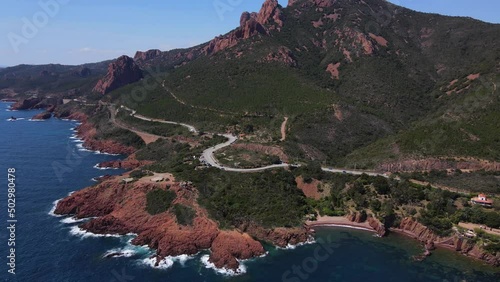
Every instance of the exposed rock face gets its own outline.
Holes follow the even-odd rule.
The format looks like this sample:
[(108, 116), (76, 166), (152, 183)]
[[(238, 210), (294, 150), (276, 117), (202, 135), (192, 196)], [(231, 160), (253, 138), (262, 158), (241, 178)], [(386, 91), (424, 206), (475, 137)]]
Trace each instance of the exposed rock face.
[(372, 216), (367, 216), (366, 212), (354, 212), (356, 213), (351, 213), (345, 217), (350, 221), (352, 222), (361, 223), (368, 222), (369, 226), (376, 231), (379, 236), (382, 237), (386, 235), (387, 231), (384, 225), (378, 220)]
[(95, 151), (99, 151), (111, 154), (120, 154), (129, 155), (134, 153), (137, 149), (133, 147), (123, 145), (116, 141), (112, 140), (98, 140), (95, 138), (97, 131), (91, 123), (87, 121), (87, 116), (83, 115), (75, 116), (68, 118), (73, 119), (75, 117), (83, 123), (77, 128), (77, 133), (78, 137), (84, 141), (83, 146), (88, 149)]
[(277, 0), (266, 0), (257, 16), (257, 20), (260, 24), (265, 25), (271, 23), (275, 23), (280, 27), (284, 26), (283, 25), (282, 12)]
[(263, 5), (259, 13), (253, 13), (245, 12), (241, 15), (240, 22), (240, 26), (232, 32), (226, 35), (217, 37), (208, 43), (208, 45), (203, 49), (203, 53), (207, 55), (214, 54), (226, 49), (236, 46), (240, 41), (255, 36), (259, 34), (264, 35), (269, 35), (269, 30), (280, 29), (283, 25), (283, 21), (282, 12), (277, 0), (266, 0)]
[(271, 62), (275, 61), (276, 62), (280, 62), (290, 67), (297, 67), (298, 65), (294, 55), (292, 51), (286, 47), (282, 46), (281, 45), (276, 52), (273, 52), (268, 55), (262, 60), (261, 61), (267, 62)]
[(500, 266), (500, 253), (493, 255), (483, 250), (475, 243), (459, 236), (455, 234), (448, 237), (440, 237), (435, 234), (428, 228), (412, 218), (408, 217), (403, 219), (400, 224), (399, 228), (393, 230), (414, 238), (425, 244), (427, 251), (431, 251), (435, 246), (442, 247), (457, 251), (464, 255), (487, 262), (489, 265)]
[(210, 258), (210, 262), (214, 263), (216, 267), (220, 268), (224, 267), (232, 269), (238, 268), (239, 262), (235, 259), (248, 259), (262, 255), (266, 252), (263, 247), (258, 241), (256, 241), (247, 234), (243, 234), (237, 231), (221, 231), (212, 243), (211, 247), (212, 249), (212, 253)]
[[(146, 245), (157, 250), (157, 255), (159, 259), (169, 256), (175, 256), (183, 254), (193, 255), (202, 250), (211, 249), (210, 261), (218, 267), (236, 269), (239, 265), (238, 260), (247, 259), (265, 254), (263, 246), (243, 231), (219, 231), (217, 224), (207, 216), (208, 212), (199, 206), (196, 201), (198, 193), (194, 187), (182, 187), (179, 183), (175, 183), (168, 188), (163, 184), (154, 184), (137, 182), (132, 184), (123, 184), (119, 182), (120, 177), (116, 177), (96, 185), (77, 192), (59, 202), (54, 213), (64, 215), (73, 215), (79, 218), (97, 217), (79, 227), (97, 234), (106, 234), (110, 233), (119, 234), (135, 233), (139, 235), (131, 243), (138, 245)], [(146, 194), (155, 189), (169, 189), (177, 194), (173, 204), (179, 203), (190, 207), (196, 211), (196, 215), (191, 226), (186, 226), (178, 224), (175, 216), (170, 210), (156, 215), (151, 215), (146, 212)], [(278, 242), (282, 247), (290, 243), (297, 243), (305, 241), (307, 237), (304, 231), (296, 231), (283, 228), (270, 231), (260, 228), (248, 228), (248, 230), (259, 234), (263, 240), (268, 239), (272, 242)]]
[(281, 228), (267, 229), (252, 223), (245, 223), (238, 227), (243, 232), (245, 232), (258, 239), (269, 242), (277, 246), (282, 247), (286, 247), (289, 245), (296, 245), (308, 241), (313, 233), (310, 229), (306, 227), (288, 228)]
[(103, 168), (112, 168), (121, 169), (132, 170), (145, 165), (153, 163), (149, 161), (140, 161), (136, 159), (135, 154), (132, 154), (124, 160), (120, 160), (104, 162), (99, 164), (98, 167)]
[(104, 95), (116, 89), (134, 82), (140, 80), (143, 76), (141, 69), (137, 66), (133, 59), (127, 56), (121, 56), (114, 62), (110, 64), (108, 68), (108, 72), (105, 77), (100, 80), (94, 88), (93, 91)]
[(11, 110), (27, 110), (36, 108), (38, 104), (42, 102), (42, 99), (40, 98), (27, 98), (29, 99), (24, 99), (16, 103), (11, 106)]
[(32, 117), (32, 120), (46, 120), (51, 118), (52, 117), (52, 113), (48, 111), (41, 113), (36, 115)]
[(134, 57), (134, 61), (139, 62), (137, 63), (147, 61), (157, 58), (163, 53), (159, 50), (157, 49), (154, 49), (143, 52), (141, 51), (137, 51)]
[(330, 64), (329, 64), (326, 70), (328, 72), (331, 74), (332, 79), (334, 79), (338, 80), (340, 76), (340, 73), (339, 68), (341, 64), (341, 63), (334, 64), (332, 63)]
[(500, 163), (473, 159), (459, 159), (455, 160), (434, 158), (426, 158), (428, 159), (412, 160), (404, 160), (395, 162), (385, 163), (378, 166), (377, 169), (390, 172), (400, 172), (423, 171), (440, 170), (455, 169), (475, 171), (481, 170), (492, 171), (500, 171)]
[(368, 220), (369, 225), (375, 230), (376, 230), (377, 234), (382, 237), (385, 236), (387, 232), (385, 227), (384, 226), (380, 221), (373, 217), (369, 217)]

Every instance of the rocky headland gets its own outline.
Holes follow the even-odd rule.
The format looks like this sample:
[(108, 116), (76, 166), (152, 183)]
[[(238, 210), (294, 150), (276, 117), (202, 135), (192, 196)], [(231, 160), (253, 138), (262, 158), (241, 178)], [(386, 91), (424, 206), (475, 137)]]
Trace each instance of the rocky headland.
[[(168, 256), (176, 256), (184, 254), (193, 255), (203, 250), (210, 249), (210, 260), (216, 267), (236, 270), (239, 266), (238, 260), (243, 260), (264, 255), (265, 251), (259, 240), (267, 241), (282, 247), (308, 241), (311, 232), (306, 228), (286, 228), (266, 229), (253, 224), (246, 224), (232, 230), (221, 230), (216, 222), (209, 218), (206, 210), (197, 203), (198, 192), (196, 188), (179, 182), (159, 183), (154, 183), (143, 180), (127, 184), (121, 182), (122, 177), (115, 177), (104, 181), (95, 186), (81, 190), (62, 200), (57, 204), (55, 214), (62, 215), (69, 215), (79, 218), (94, 218), (79, 226), (84, 230), (97, 234), (125, 234), (134, 233), (138, 236), (131, 242), (136, 245), (147, 245), (157, 251), (157, 264), (162, 259)], [(181, 225), (171, 209), (155, 215), (150, 214), (146, 211), (147, 199), (147, 193), (156, 189), (169, 190), (174, 192), (176, 197), (172, 204), (181, 204), (197, 211), (191, 225)]]

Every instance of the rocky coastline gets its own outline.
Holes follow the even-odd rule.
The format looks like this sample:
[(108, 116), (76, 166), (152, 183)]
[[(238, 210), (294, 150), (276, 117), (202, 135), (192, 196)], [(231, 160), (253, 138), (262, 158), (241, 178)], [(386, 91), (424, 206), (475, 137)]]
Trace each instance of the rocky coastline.
[[(307, 228), (284, 228), (266, 229), (253, 224), (245, 224), (232, 230), (221, 230), (216, 222), (208, 217), (208, 212), (197, 203), (198, 192), (195, 187), (183, 185), (174, 181), (166, 183), (154, 183), (140, 180), (129, 184), (122, 183), (123, 176), (108, 179), (94, 186), (79, 191), (58, 202), (54, 213), (60, 215), (73, 216), (78, 219), (93, 218), (79, 226), (84, 230), (96, 234), (114, 234), (123, 235), (131, 233), (138, 235), (131, 243), (135, 245), (146, 245), (157, 251), (157, 263), (168, 256), (191, 255), (196, 254), (203, 250), (210, 250), (210, 256), (209, 261), (217, 267), (236, 271), (239, 266), (239, 261), (261, 256), (265, 254), (265, 250), (259, 240), (266, 241), (281, 247), (303, 243), (309, 239), (312, 231)], [(169, 190), (175, 192), (176, 197), (172, 204), (181, 204), (189, 207), (197, 212), (192, 225), (186, 226), (179, 223), (174, 213), (170, 210), (156, 215), (150, 215), (146, 210), (146, 194), (155, 189)]]
[(430, 256), (430, 252), (436, 247), (449, 249), (471, 258), (481, 261), (496, 267), (500, 266), (500, 254), (493, 255), (480, 248), (480, 246), (471, 239), (455, 234), (445, 237), (441, 237), (435, 234), (427, 227), (410, 217), (408, 217), (403, 219), (397, 228), (390, 228), (390, 231), (410, 237), (419, 241), (425, 245), (425, 254)]

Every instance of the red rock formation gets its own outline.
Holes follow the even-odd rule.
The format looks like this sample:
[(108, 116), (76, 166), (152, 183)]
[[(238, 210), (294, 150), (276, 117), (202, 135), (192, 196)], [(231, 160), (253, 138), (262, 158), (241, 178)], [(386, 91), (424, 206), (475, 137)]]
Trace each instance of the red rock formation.
[(202, 51), (206, 55), (210, 55), (235, 46), (242, 40), (255, 36), (259, 34), (268, 35), (270, 30), (279, 29), (283, 26), (282, 12), (277, 0), (266, 0), (263, 5), (259, 13), (251, 13), (245, 12), (241, 15), (240, 22), (240, 26), (235, 30), (226, 35), (216, 37), (205, 46)]
[(340, 76), (339, 68), (341, 64), (342, 63), (335, 63), (337, 64), (330, 63), (327, 67), (326, 71), (330, 73), (332, 78), (338, 80)]
[[(54, 213), (64, 215), (73, 215), (79, 218), (97, 217), (80, 226), (85, 230), (98, 234), (106, 234), (110, 233), (119, 234), (135, 233), (139, 235), (131, 243), (138, 245), (146, 245), (157, 250), (157, 255), (159, 259), (169, 256), (175, 256), (183, 254), (193, 255), (204, 249), (211, 249), (210, 261), (218, 267), (236, 269), (239, 265), (238, 260), (247, 259), (264, 254), (263, 246), (243, 231), (220, 231), (216, 222), (208, 218), (208, 212), (197, 204), (198, 191), (192, 187), (184, 187), (177, 182), (167, 188), (165, 184), (154, 184), (140, 181), (130, 184), (123, 184), (118, 181), (123, 177), (115, 177), (97, 185), (77, 192), (59, 202)], [(146, 194), (153, 189), (169, 189), (177, 194), (173, 204), (178, 203), (191, 207), (197, 212), (191, 227), (178, 224), (175, 215), (170, 210), (156, 215), (151, 215), (146, 212)], [(253, 226), (247, 230), (260, 235), (259, 239), (275, 242), (281, 246), (303, 242), (308, 238), (305, 229), (289, 229), (281, 228), (270, 230)]]
[(36, 108), (38, 104), (42, 102), (42, 99), (40, 98), (27, 98), (29, 99), (24, 99), (14, 104), (9, 108), (12, 110), (27, 110)]
[(140, 80), (143, 76), (141, 69), (137, 66), (133, 59), (127, 56), (121, 56), (114, 62), (110, 64), (108, 68), (108, 72), (105, 77), (100, 80), (94, 88), (93, 91), (104, 95), (116, 89), (134, 82)]
[(280, 62), (290, 67), (297, 67), (298, 65), (294, 55), (291, 50), (286, 47), (282, 46), (281, 45), (276, 52), (272, 52), (265, 57), (261, 62)]
[(224, 267), (232, 269), (237, 269), (239, 265), (237, 259), (242, 260), (264, 255), (265, 251), (262, 245), (247, 234), (243, 234), (237, 231), (221, 231), (212, 243), (211, 247), (212, 249), (210, 260), (216, 267), (220, 268)]
[(52, 117), (52, 113), (48, 111), (41, 113), (36, 115), (32, 117), (32, 120), (46, 120), (51, 118)]
[(240, 230), (249, 234), (257, 239), (269, 242), (277, 246), (282, 247), (286, 247), (289, 245), (296, 245), (308, 241), (310, 237), (313, 233), (310, 229), (306, 227), (288, 228), (276, 228), (272, 229), (264, 228), (255, 224), (251, 223), (246, 223), (239, 226)]
[(119, 160), (104, 162), (99, 164), (98, 166), (102, 168), (117, 168), (121, 169), (132, 170), (142, 166), (147, 165), (153, 163), (150, 161), (140, 161), (136, 159), (135, 154), (132, 154), (124, 160)]
[(96, 128), (90, 122), (89, 123), (85, 117), (82, 124), (77, 127), (77, 136), (84, 141), (83, 146), (88, 149), (95, 151), (99, 151), (111, 154), (122, 154), (126, 155), (133, 154), (137, 149), (133, 147), (124, 145), (116, 141), (112, 140), (99, 140), (95, 138), (97, 134)]
[(144, 52), (140, 51), (137, 51), (134, 57), (134, 61), (138, 62), (137, 63), (151, 60), (156, 58), (160, 56), (163, 53), (159, 50), (157, 49), (153, 49)]
[(487, 262), (489, 264), (496, 266), (500, 266), (500, 252), (495, 256), (481, 249), (478, 245), (471, 241), (456, 234), (454, 234), (448, 237), (440, 237), (435, 234), (428, 228), (412, 218), (409, 217), (402, 220), (398, 228), (392, 230), (411, 237), (418, 240), (426, 245), (426, 250), (428, 251), (432, 250), (435, 246), (442, 247), (457, 251), (464, 255)]
[(283, 25), (282, 13), (279, 5), (277, 0), (266, 0), (262, 6), (262, 7), (257, 16), (257, 20), (260, 24), (265, 25), (275, 23), (280, 27), (284, 26)]
[(368, 220), (369, 225), (376, 231), (378, 235), (382, 237), (386, 235), (387, 233), (387, 231), (385, 227), (380, 221), (373, 217), (369, 217)]

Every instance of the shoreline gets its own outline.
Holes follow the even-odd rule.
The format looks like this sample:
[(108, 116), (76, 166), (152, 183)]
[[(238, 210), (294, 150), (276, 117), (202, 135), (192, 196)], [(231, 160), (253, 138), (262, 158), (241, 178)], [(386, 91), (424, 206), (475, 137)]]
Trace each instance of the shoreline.
[(374, 233), (378, 232), (370, 226), (368, 222), (364, 222), (360, 223), (350, 221), (350, 220), (345, 217), (340, 216), (334, 217), (330, 217), (326, 216), (322, 217), (321, 216), (315, 221), (306, 221), (305, 225), (308, 227), (313, 229), (317, 227), (328, 227), (347, 228), (367, 231)]

